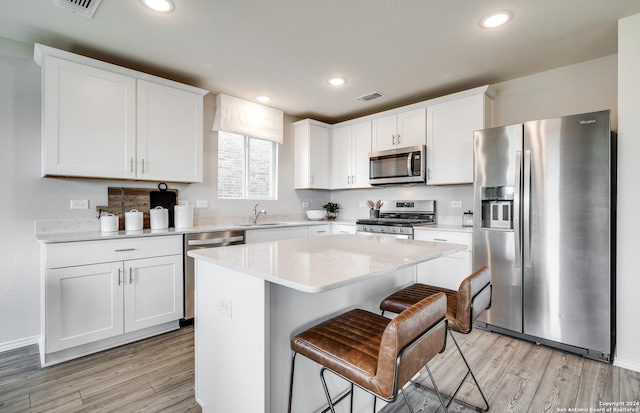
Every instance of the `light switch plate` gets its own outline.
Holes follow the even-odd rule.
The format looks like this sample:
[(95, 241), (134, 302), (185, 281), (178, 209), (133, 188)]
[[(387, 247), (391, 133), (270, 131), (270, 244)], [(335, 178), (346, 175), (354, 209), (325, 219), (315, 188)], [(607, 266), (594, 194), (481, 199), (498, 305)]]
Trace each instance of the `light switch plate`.
[(196, 208), (208, 208), (208, 201), (206, 200), (200, 200), (196, 201)]
[(89, 201), (87, 200), (71, 200), (70, 203), (70, 209), (88, 209), (89, 207)]
[(462, 202), (460, 201), (452, 201), (451, 203), (451, 207), (454, 208), (462, 208)]

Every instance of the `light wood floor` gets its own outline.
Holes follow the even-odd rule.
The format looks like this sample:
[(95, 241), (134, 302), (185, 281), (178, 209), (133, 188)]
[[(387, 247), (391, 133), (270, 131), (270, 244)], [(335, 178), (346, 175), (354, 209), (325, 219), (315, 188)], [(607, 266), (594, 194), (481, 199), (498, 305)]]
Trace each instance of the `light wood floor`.
[[(39, 368), (37, 348), (33, 346), (0, 354), (0, 412), (36, 412), (59, 413), (88, 412), (201, 412), (194, 398), (193, 327), (187, 328), (44, 369)], [(598, 409), (600, 402), (640, 402), (640, 373), (634, 372), (477, 329), (470, 335), (456, 335), (491, 405), (491, 412), (561, 412), (571, 408)], [(429, 363), (440, 389), (445, 392), (455, 387), (455, 379), (463, 374), (463, 365), (453, 343), (449, 342), (447, 350)], [(410, 385), (407, 392), (416, 413), (442, 411), (432, 392)], [(480, 400), (473, 386), (466, 384), (461, 391), (463, 400), (479, 404)], [(384, 408), (383, 413), (408, 413), (403, 400)], [(454, 403), (449, 411), (470, 411)], [(640, 407), (631, 407), (626, 413), (640, 413)], [(425, 373), (420, 379), (426, 384), (430, 381)], [(249, 412), (220, 412), (225, 413), (253, 413)]]

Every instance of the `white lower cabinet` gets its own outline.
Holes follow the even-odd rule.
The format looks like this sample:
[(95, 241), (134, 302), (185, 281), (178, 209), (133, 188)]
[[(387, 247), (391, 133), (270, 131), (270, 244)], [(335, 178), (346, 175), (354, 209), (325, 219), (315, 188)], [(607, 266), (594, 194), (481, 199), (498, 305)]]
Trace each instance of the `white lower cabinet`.
[(472, 270), (472, 236), (471, 232), (448, 231), (436, 230), (416, 229), (414, 233), (414, 239), (418, 240), (462, 244), (467, 246), (466, 250), (432, 260), (419, 264), (417, 270), (418, 282), (426, 284), (438, 286), (454, 290), (458, 290), (461, 281), (471, 274)]
[[(41, 352), (42, 365), (48, 365), (63, 361), (179, 327), (179, 321), (183, 315), (183, 270), (182, 235), (173, 236), (100, 241), (76, 242), (43, 246), (44, 267), (43, 286), (43, 326)], [(99, 262), (113, 259), (114, 255), (126, 258), (119, 261)], [(139, 258), (148, 255), (156, 255), (168, 252), (172, 254)], [(97, 263), (87, 263), (87, 257), (92, 257)]]
[(324, 236), (331, 235), (331, 225), (329, 224), (325, 224), (321, 225), (317, 225), (309, 226), (308, 235), (309, 237), (320, 236)]

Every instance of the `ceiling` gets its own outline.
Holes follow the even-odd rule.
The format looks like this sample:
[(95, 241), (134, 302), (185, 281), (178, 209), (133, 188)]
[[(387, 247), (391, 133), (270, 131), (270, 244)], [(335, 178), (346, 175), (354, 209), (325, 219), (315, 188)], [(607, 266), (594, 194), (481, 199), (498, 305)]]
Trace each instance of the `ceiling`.
[[(268, 104), (296, 117), (310, 117), (332, 123), (482, 85), (495, 83), (616, 53), (617, 49), (617, 19), (640, 12), (640, 1), (636, 0), (329, 0), (175, 0), (175, 11), (167, 15), (148, 10), (138, 0), (103, 0), (92, 20), (53, 5), (53, 0), (0, 0), (0, 36), (29, 44), (37, 42), (194, 85), (217, 93), (221, 92), (251, 100), (260, 94), (273, 97)], [(490, 30), (480, 28), (479, 22), (486, 14), (503, 9), (513, 12), (513, 20), (503, 27)], [(366, 102), (352, 100), (375, 90), (385, 97)], [(339, 88), (329, 85), (327, 79), (335, 76), (346, 77), (347, 83)]]

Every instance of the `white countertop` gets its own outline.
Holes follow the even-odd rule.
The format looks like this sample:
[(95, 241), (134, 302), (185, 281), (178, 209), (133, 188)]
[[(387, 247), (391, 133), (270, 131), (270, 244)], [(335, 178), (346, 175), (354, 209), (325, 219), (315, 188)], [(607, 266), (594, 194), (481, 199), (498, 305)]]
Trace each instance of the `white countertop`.
[(206, 261), (261, 278), (267, 281), (308, 293), (317, 293), (330, 290), (466, 249), (466, 245), (422, 241), (406, 240), (369, 235), (358, 235), (342, 234), (328, 236), (250, 244), (190, 251), (188, 255), (196, 259)]
[(295, 221), (291, 222), (265, 223), (256, 225), (234, 224), (224, 224), (197, 226), (189, 228), (157, 230), (145, 229), (141, 231), (122, 231), (112, 232), (90, 231), (81, 232), (77, 231), (46, 233), (42, 233), (36, 234), (36, 239), (42, 243), (54, 243), (84, 241), (141, 237), (154, 236), (179, 235), (191, 233), (196, 233), (235, 230), (256, 230), (274, 228), (280, 228), (302, 226), (312, 226), (335, 223), (342, 224), (349, 224), (349, 222), (343, 221)]

